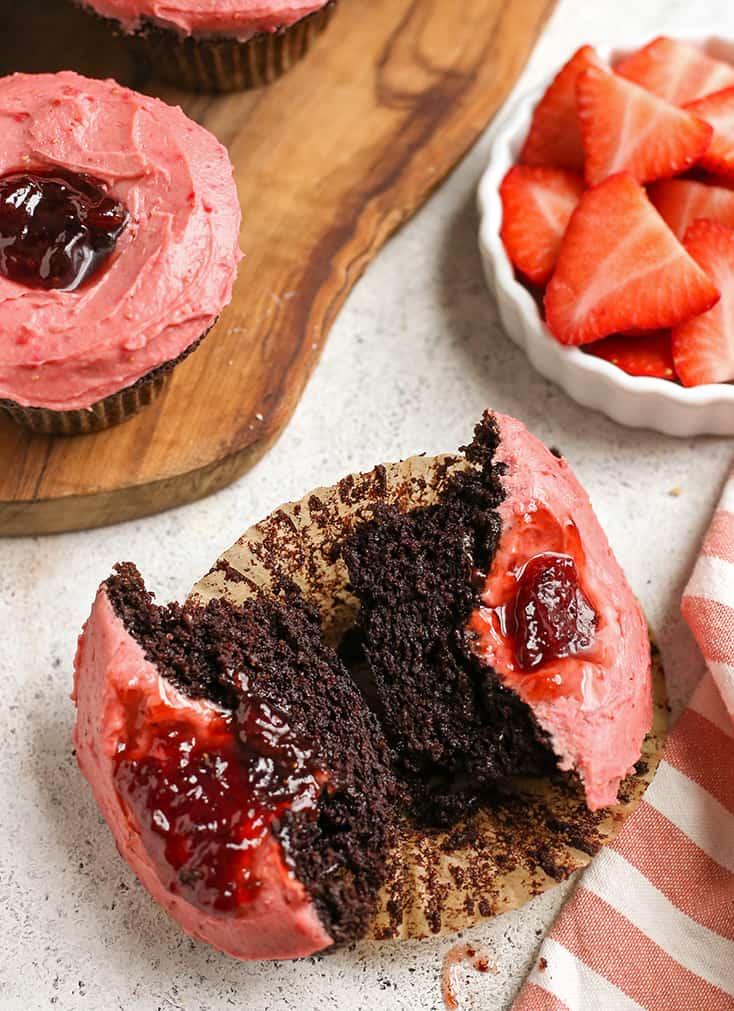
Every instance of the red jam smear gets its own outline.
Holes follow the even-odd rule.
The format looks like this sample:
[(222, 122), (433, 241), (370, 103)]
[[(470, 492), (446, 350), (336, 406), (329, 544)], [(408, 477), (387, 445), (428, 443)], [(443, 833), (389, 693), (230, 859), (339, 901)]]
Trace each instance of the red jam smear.
[(27, 287), (71, 291), (80, 287), (97, 273), (113, 252), (129, 217), (124, 205), (108, 195), (106, 184), (91, 176), (58, 169), (43, 173), (16, 173), (0, 179), (0, 274)]
[(167, 887), (208, 914), (226, 914), (253, 900), (262, 884), (258, 877), (258, 851), (269, 835), (273, 822), (289, 810), (315, 810), (325, 776), (317, 768), (312, 751), (299, 740), (282, 713), (263, 699), (248, 696), (236, 712), (209, 725), (173, 718), (139, 728), (138, 741), (122, 748), (117, 757), (116, 786), (136, 817), (147, 849), (167, 875)]
[[(526, 701), (541, 701), (570, 695), (583, 696), (583, 670), (579, 658), (593, 662), (599, 616), (583, 587), (585, 556), (577, 528), (571, 519), (561, 520), (542, 505), (535, 504), (521, 516), (514, 516), (512, 528), (505, 536), (491, 572), (484, 582), (481, 597), (483, 604), (470, 618), (468, 629), (476, 636), (474, 647), (479, 656), (491, 663), (509, 685), (517, 689)], [(475, 586), (481, 574), (472, 572), (472, 581)]]

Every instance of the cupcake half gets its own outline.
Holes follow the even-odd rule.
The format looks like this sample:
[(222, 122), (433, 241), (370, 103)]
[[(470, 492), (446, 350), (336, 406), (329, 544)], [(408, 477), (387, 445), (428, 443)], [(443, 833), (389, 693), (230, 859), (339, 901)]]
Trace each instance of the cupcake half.
[(159, 0), (72, 0), (85, 10), (108, 21), (115, 35), (124, 34), (147, 60), (155, 77), (192, 91), (225, 92), (255, 87), (275, 80), (306, 54), (313, 38), (322, 32), (330, 20), (337, 0), (180, 0), (174, 3), (163, 3)]
[(387, 503), (347, 538), (343, 550), (352, 588), (360, 602), (358, 622), (368, 662), (375, 677), (386, 733), (399, 758), (401, 770), (419, 792), (418, 806), (427, 817), (443, 821), (509, 776), (545, 774), (555, 767), (579, 777), (591, 812), (616, 804), (622, 780), (633, 772), (652, 719), (650, 648), (646, 620), (582, 488), (565, 461), (552, 453), (516, 419), (488, 412), (465, 453), (471, 468), (455, 472), (432, 505), (404, 512)]
[(15, 420), (38, 432), (65, 434), (87, 433), (127, 419), (157, 394), (173, 367), (202, 340), (230, 299), (238, 265), (241, 214), (228, 153), (210, 133), (187, 118), (182, 111), (108, 81), (91, 80), (68, 72), (50, 75), (15, 75), (0, 80), (0, 108), (4, 141), (0, 154), (0, 406)]
[(258, 597), (237, 608), (225, 601), (158, 607), (147, 592), (135, 567), (125, 563), (101, 586), (78, 646), (75, 688), (78, 715), (74, 738), (78, 762), (113, 833), (118, 848), (150, 893), (185, 930), (237, 959), (296, 958), (362, 936), (375, 910), (393, 834), (395, 782), (389, 766), (389, 753), (379, 726), (335, 652), (323, 642), (317, 612), (286, 587), (281, 599)]

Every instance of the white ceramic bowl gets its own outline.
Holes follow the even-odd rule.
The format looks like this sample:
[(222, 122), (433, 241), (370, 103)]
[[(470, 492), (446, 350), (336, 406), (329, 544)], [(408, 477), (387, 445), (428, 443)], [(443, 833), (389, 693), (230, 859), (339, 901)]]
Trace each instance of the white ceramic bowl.
[[(502, 213), (499, 186), (505, 174), (515, 162), (528, 130), (534, 108), (552, 78), (552, 73), (541, 86), (514, 99), (500, 112), (491, 130), (491, 159), (479, 186), (480, 226), (480, 248), (487, 281), (495, 293), (504, 328), (512, 340), (524, 349), (537, 370), (561, 386), (569, 396), (584, 406), (598, 410), (624, 425), (649, 428), (669, 435), (685, 437), (703, 434), (734, 435), (734, 384), (713, 384), (688, 389), (662, 379), (630, 376), (610, 363), (573, 347), (563, 346), (553, 338), (541, 317), (535, 299), (516, 277), (499, 235)], [(734, 62), (734, 45), (718, 37), (685, 40), (701, 46), (713, 55)], [(623, 47), (597, 45), (596, 49), (603, 58), (614, 61), (645, 44), (644, 39)]]

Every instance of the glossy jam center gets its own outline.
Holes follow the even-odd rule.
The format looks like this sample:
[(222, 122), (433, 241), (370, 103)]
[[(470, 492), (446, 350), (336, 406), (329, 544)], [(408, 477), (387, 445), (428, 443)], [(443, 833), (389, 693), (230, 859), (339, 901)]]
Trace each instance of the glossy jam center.
[(474, 570), (470, 575), (472, 583), (480, 592), (480, 605), (472, 614), (467, 625), (473, 648), (480, 660), (498, 672), (506, 684), (518, 691), (523, 699), (535, 702), (567, 696), (583, 698), (585, 679), (596, 661), (598, 618), (592, 601), (584, 590), (585, 553), (577, 527), (570, 518), (557, 516), (541, 503), (531, 502), (508, 518), (499, 548), (489, 574)]
[(153, 854), (170, 890), (209, 914), (224, 914), (253, 899), (260, 885), (258, 877), (258, 854), (273, 821), (287, 810), (314, 810), (324, 777), (317, 769), (311, 751), (298, 740), (281, 712), (262, 699), (248, 698), (232, 716), (226, 717), (206, 730), (182, 719), (160, 723), (144, 735), (144, 755), (134, 746), (119, 753), (116, 775), (117, 786), (137, 818), (148, 851)]
[(547, 662), (574, 655), (589, 649), (594, 641), (597, 615), (580, 587), (577, 569), (573, 558), (567, 555), (549, 553), (536, 556), (525, 565), (519, 578), (517, 592), (509, 617), (508, 630), (514, 638), (515, 659), (520, 670), (532, 670)]
[(41, 174), (14, 174), (0, 179), (0, 273), (11, 280), (32, 288), (74, 290), (82, 285), (98, 272), (114, 250), (118, 239), (128, 220), (128, 213), (124, 205), (107, 194), (105, 184), (90, 176), (56, 170)]

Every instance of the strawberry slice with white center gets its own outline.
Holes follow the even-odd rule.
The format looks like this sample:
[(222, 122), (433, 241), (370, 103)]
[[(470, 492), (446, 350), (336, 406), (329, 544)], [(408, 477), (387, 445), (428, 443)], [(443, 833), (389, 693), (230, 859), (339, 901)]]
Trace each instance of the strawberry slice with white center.
[(522, 164), (552, 166), (582, 171), (584, 155), (576, 108), (576, 80), (580, 72), (594, 65), (602, 65), (593, 47), (586, 45), (579, 49), (557, 74), (535, 109), (530, 129), (519, 159)]
[(706, 311), (719, 299), (719, 292), (711, 280), (675, 237), (647, 198), (643, 189), (629, 173), (619, 173), (584, 193), (569, 222), (561, 247), (556, 268), (545, 295), (547, 323), (553, 335), (564, 345), (582, 345), (612, 334), (634, 329), (648, 330), (663, 329)]
[(690, 387), (710, 383), (734, 381), (734, 231), (719, 223), (700, 219), (692, 225), (686, 234), (684, 244), (689, 253), (712, 278), (721, 292), (721, 300), (707, 312), (672, 329), (672, 347), (676, 370), (683, 385)]
[(682, 240), (691, 224), (697, 219), (706, 218), (734, 228), (734, 191), (724, 187), (686, 179), (660, 180), (648, 187), (648, 196), (668, 225), (678, 238)]
[(584, 189), (581, 176), (567, 170), (540, 166), (515, 166), (506, 175), (500, 188), (503, 210), (501, 236), (509, 257), (515, 267), (531, 282), (539, 286), (545, 285), (553, 272), (565, 229)]
[(686, 170), (699, 160), (709, 145), (713, 131), (709, 125), (689, 112), (675, 107), (627, 80), (597, 67), (590, 67), (579, 75), (577, 82), (577, 106), (586, 158), (585, 174), (588, 185), (595, 185), (614, 173), (627, 170), (640, 182), (670, 177)]
[(706, 122), (713, 128), (713, 135), (710, 145), (700, 159), (700, 166), (713, 172), (729, 177), (734, 176), (734, 87), (730, 87), (686, 106), (687, 110)]
[(674, 105), (681, 105), (695, 100), (711, 93), (734, 85), (734, 66), (712, 58), (696, 47), (662, 35), (615, 66), (615, 72)]

